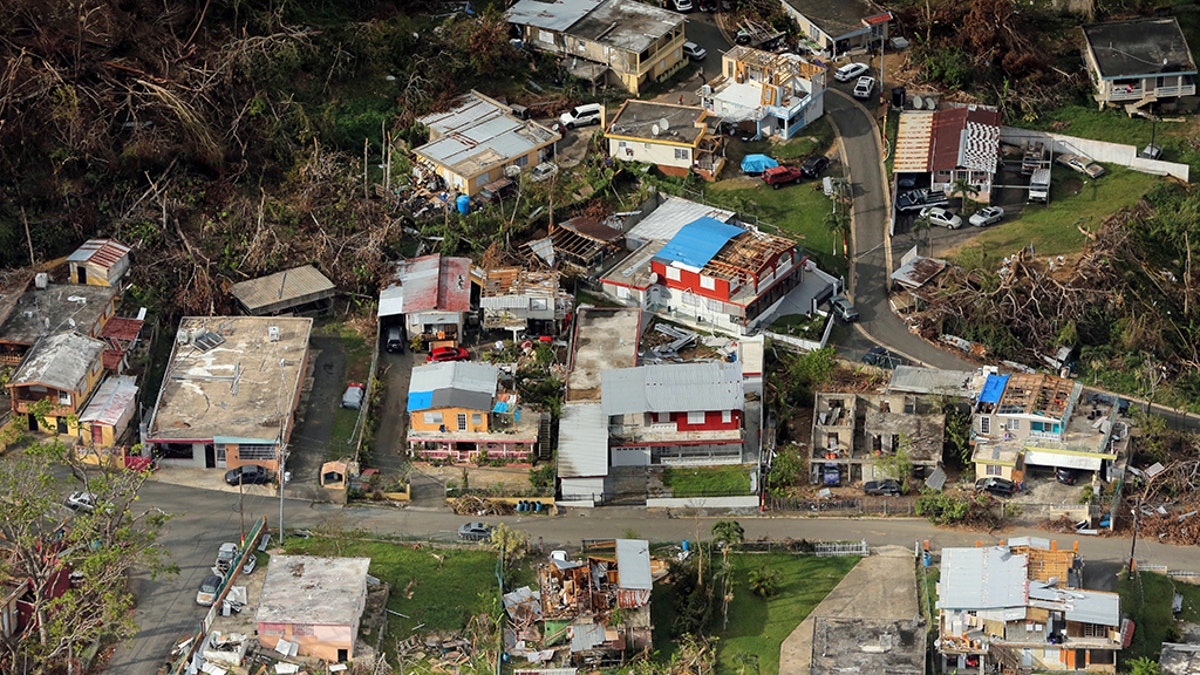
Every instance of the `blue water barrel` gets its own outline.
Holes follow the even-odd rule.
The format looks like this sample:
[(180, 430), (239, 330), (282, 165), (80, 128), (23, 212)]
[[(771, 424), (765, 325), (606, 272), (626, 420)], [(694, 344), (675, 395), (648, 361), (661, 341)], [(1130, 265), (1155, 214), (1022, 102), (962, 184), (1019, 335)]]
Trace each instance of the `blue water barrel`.
[(923, 567), (930, 567), (932, 564), (932, 556), (927, 550), (923, 555)]
[(465, 215), (470, 213), (470, 206), (471, 198), (465, 194), (459, 196), (456, 201), (457, 207), (460, 213)]
[(543, 507), (543, 503), (540, 501), (535, 501), (531, 503), (533, 503), (535, 513), (536, 512), (541, 512), (541, 511)]
[(685, 552), (689, 551), (689, 541), (687, 540), (683, 540), (682, 543), (682, 550)]

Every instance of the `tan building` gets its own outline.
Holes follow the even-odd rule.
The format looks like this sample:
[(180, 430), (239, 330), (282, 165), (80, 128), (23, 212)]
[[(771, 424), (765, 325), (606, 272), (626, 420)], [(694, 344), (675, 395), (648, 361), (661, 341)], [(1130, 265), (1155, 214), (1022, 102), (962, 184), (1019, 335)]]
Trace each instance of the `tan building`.
[(629, 99), (614, 116), (605, 132), (611, 156), (622, 161), (642, 162), (655, 165), (665, 174), (682, 177), (693, 171), (707, 180), (716, 180), (725, 162), (724, 138), (709, 127), (710, 121), (714, 124), (719, 120), (702, 107), (679, 105)]
[(412, 151), (419, 165), (441, 177), (450, 189), (474, 196), (486, 185), (502, 178), (515, 166), (517, 171), (527, 170), (554, 156), (554, 145), (562, 136), (534, 121), (518, 119), (509, 107), (473, 90), (460, 98), (451, 111), (423, 116), (418, 120), (430, 130), (430, 141)]
[(561, 0), (551, 3), (540, 0), (521, 0), (507, 11), (507, 20), (519, 28), (526, 46), (564, 57), (572, 75), (592, 82), (613, 84), (636, 94), (648, 84), (664, 80), (688, 63), (682, 52), (685, 36), (685, 16), (636, 0)]
[(296, 654), (321, 659), (329, 663), (340, 663), (353, 659), (355, 643), (366, 601), (369, 558), (325, 558), (310, 556), (277, 555), (272, 557), (263, 583), (261, 600), (255, 617), (260, 645), (266, 649), (276, 649), (282, 640), (296, 645)]
[(73, 283), (103, 286), (117, 286), (130, 269), (130, 248), (112, 239), (89, 239), (67, 258), (69, 269), (69, 280)]
[(1185, 37), (1174, 17), (1109, 22), (1082, 27), (1085, 40), (1083, 52), (1084, 62), (1095, 89), (1093, 96), (1102, 109), (1106, 104), (1125, 105), (1130, 112), (1161, 100), (1195, 95), (1197, 69)]
[(886, 39), (888, 24), (894, 17), (879, 4), (868, 0), (841, 0), (835, 3), (824, 0), (781, 0), (782, 7), (786, 14), (797, 22), (801, 33), (815, 50), (830, 58), (838, 59), (848, 51), (856, 49), (869, 48)]
[(258, 316), (275, 315), (307, 315), (318, 314), (330, 308), (336, 291), (335, 284), (312, 265), (305, 265), (265, 276), (237, 283), (231, 288), (231, 292), (245, 313)]
[(33, 406), (43, 400), (50, 400), (53, 406), (45, 412), (44, 419), (47, 429), (60, 433), (76, 433), (77, 425), (73, 419), (83, 407), (103, 374), (102, 359), (105, 344), (99, 340), (72, 332), (65, 332), (46, 337), (34, 345), (7, 385), (11, 393), (11, 405), (13, 414), (28, 416), (28, 430), (38, 430), (39, 424)]
[(945, 418), (936, 405), (932, 397), (909, 393), (865, 394), (818, 392), (815, 396), (815, 406), (812, 437), (811, 478), (813, 483), (842, 484), (891, 478), (905, 479), (894, 474), (895, 466), (888, 461), (901, 453), (915, 467), (936, 468), (940, 462), (944, 438)]

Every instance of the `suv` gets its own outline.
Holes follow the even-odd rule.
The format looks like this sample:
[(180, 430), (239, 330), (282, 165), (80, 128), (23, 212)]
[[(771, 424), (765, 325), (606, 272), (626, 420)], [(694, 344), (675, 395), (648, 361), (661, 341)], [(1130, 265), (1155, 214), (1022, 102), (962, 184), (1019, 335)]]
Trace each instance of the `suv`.
[(776, 167), (766, 169), (762, 175), (763, 180), (774, 189), (778, 189), (783, 186), (800, 182), (804, 176), (802, 170), (793, 166), (781, 165)]
[(930, 224), (947, 227), (948, 229), (955, 230), (961, 228), (962, 224), (962, 218), (945, 209), (940, 207), (925, 207), (920, 212), (920, 217), (929, 219)]
[(864, 364), (886, 369), (893, 369), (900, 365), (907, 365), (907, 361), (901, 357), (880, 346), (875, 346), (864, 355), (860, 361)]
[(394, 326), (387, 329), (386, 340), (386, 351), (390, 353), (404, 353), (404, 346), (402, 328)]
[(817, 155), (808, 159), (801, 165), (800, 170), (802, 174), (806, 177), (815, 179), (819, 177), (828, 167), (830, 163), (829, 159), (824, 155)]
[(489, 539), (491, 535), (491, 527), (481, 522), (470, 522), (462, 524), (458, 530), (458, 535), (460, 539), (468, 541), (485, 541)]
[(858, 79), (852, 93), (855, 98), (864, 99), (869, 99), (873, 92), (875, 84), (875, 79), (870, 76), (863, 76)]
[(864, 492), (867, 495), (880, 496), (899, 496), (902, 491), (901, 487), (897, 481), (893, 479), (884, 479), (877, 481), (869, 481), (864, 484)]
[(992, 476), (978, 479), (975, 483), (975, 489), (978, 491), (986, 491), (994, 495), (1004, 497), (1011, 497), (1017, 490), (1017, 486), (1012, 480)]
[(1057, 467), (1055, 470), (1055, 478), (1058, 483), (1070, 486), (1075, 485), (1078, 480), (1079, 473), (1076, 470), (1068, 468)]
[(684, 43), (682, 49), (684, 57), (688, 58), (694, 61), (701, 61), (706, 58), (707, 52), (705, 49), (694, 42), (689, 41)]
[(850, 301), (843, 296), (838, 295), (830, 301), (831, 308), (837, 317), (846, 323), (850, 323), (858, 320), (859, 314)]
[(593, 103), (577, 106), (566, 112), (562, 113), (559, 119), (560, 123), (567, 129), (573, 129), (577, 127), (601, 123), (602, 111), (602, 105)]

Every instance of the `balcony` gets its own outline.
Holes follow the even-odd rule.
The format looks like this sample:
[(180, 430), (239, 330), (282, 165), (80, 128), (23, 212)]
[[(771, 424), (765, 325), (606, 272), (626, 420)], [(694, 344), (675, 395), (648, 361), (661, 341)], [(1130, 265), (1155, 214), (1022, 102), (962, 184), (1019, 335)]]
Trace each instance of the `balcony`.
[(742, 431), (738, 429), (696, 430), (680, 431), (675, 424), (629, 425), (609, 424), (609, 437), (617, 444), (693, 443), (716, 442), (740, 442), (743, 438)]

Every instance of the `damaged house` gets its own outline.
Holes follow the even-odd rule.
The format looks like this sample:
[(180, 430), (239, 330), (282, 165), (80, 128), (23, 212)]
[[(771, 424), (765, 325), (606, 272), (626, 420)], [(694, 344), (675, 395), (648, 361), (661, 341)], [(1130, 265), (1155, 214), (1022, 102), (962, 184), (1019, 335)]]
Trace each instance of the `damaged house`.
[(503, 267), (487, 269), (472, 265), (471, 270), (471, 280), (480, 289), (480, 306), (483, 315), (482, 324), (485, 329), (500, 329), (512, 331), (515, 339), (517, 334), (528, 331), (532, 334), (553, 335), (557, 333), (573, 307), (573, 297), (559, 286), (560, 276), (558, 272), (524, 270), (516, 267)]
[(815, 396), (811, 465), (813, 482), (834, 485), (891, 478), (898, 479), (892, 460), (902, 453), (914, 468), (921, 467), (923, 475), (931, 472), (940, 462), (944, 437), (945, 418), (932, 397), (901, 393), (862, 395), (847, 393), (817, 392)]

